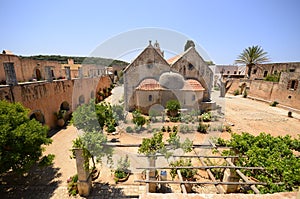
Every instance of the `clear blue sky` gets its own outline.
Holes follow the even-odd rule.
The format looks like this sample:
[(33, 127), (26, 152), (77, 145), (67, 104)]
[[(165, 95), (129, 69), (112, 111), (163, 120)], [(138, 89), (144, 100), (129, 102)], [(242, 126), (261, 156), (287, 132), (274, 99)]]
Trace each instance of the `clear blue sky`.
[[(19, 55), (54, 54), (88, 56), (97, 46), (116, 35), (138, 28), (149, 27), (164, 28), (180, 32), (192, 39), (205, 49), (213, 61), (217, 64), (232, 64), (239, 53), (245, 48), (251, 45), (260, 45), (268, 52), (272, 62), (300, 61), (300, 0), (252, 0), (248, 1), (238, 0), (226, 0), (164, 1), (155, 0), (149, 1), (135, 0), (90, 1), (64, 0), (39, 1), (27, 0), (22, 1), (12, 0), (0, 0), (0, 8), (1, 30), (0, 45), (1, 49), (8, 49)], [(144, 47), (149, 43), (146, 39)], [(157, 38), (148, 38), (154, 40)]]

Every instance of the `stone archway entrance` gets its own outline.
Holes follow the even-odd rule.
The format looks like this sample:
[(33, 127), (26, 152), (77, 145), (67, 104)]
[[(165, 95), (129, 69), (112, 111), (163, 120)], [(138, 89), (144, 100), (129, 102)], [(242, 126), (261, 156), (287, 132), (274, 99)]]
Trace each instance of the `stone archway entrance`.
[(38, 111), (34, 111), (30, 116), (30, 119), (34, 119), (38, 121), (42, 124), (45, 124), (45, 120), (44, 116), (41, 111), (37, 110)]
[(38, 68), (37, 70), (36, 68), (35, 73), (37, 81), (41, 80), (42, 79), (41, 72)]

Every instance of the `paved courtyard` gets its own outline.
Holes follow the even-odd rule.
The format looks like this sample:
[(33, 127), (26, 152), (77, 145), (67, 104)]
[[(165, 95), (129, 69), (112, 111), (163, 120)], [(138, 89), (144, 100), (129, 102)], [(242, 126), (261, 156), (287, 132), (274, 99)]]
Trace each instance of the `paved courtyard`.
[[(11, 176), (9, 181), (2, 181), (1, 198), (71, 198), (67, 192), (67, 179), (76, 173), (75, 159), (70, 159), (72, 142), (79, 134), (74, 126), (69, 126), (52, 136), (53, 143), (46, 147), (46, 154), (50, 153), (55, 154), (55, 158), (53, 166), (45, 169), (36, 168), (27, 177), (22, 178), (23, 182), (21, 183), (15, 178)], [(277, 136), (289, 134), (293, 136), (297, 136), (300, 130), (300, 126), (299, 122), (300, 118), (299, 114), (293, 113), (293, 118), (286, 117), (288, 110), (276, 107), (272, 107), (265, 103), (256, 101), (238, 96), (227, 95), (225, 98), (217, 99), (218, 93), (213, 91), (213, 95), (219, 102), (223, 106), (222, 110), (225, 115), (226, 122), (233, 125), (232, 128), (233, 132), (248, 132), (256, 135), (262, 132), (270, 133)], [(113, 159), (116, 161), (125, 154), (129, 154), (131, 165), (131, 169), (134, 174), (130, 177), (129, 181), (125, 183), (115, 184), (113, 178), (111, 170), (103, 163), (99, 178), (95, 182), (90, 198), (122, 198), (127, 197), (138, 198), (139, 195), (145, 192), (145, 186), (141, 186), (133, 181), (139, 177), (140, 170), (136, 170), (135, 167), (147, 166), (147, 161), (137, 157), (137, 148), (125, 148), (116, 148)], [(143, 137), (150, 137), (151, 133), (134, 134), (129, 134), (124, 131), (122, 133), (114, 136), (110, 136), (109, 139), (114, 137), (118, 138), (121, 144), (131, 143), (141, 143)], [(227, 139), (231, 136), (227, 133), (219, 133), (216, 132), (203, 135), (199, 133), (182, 134), (183, 138), (188, 137), (194, 141), (194, 143), (200, 144), (212, 137), (222, 137)], [(122, 87), (118, 87), (113, 90), (113, 94), (108, 100), (113, 103), (118, 103), (122, 97)], [(158, 161), (158, 164), (166, 165), (165, 161)]]

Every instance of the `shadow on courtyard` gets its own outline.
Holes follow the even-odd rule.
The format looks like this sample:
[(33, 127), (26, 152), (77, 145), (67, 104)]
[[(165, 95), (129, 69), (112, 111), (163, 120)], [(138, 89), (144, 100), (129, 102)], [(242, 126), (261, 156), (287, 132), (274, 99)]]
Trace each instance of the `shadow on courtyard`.
[(9, 172), (0, 176), (0, 198), (29, 198), (46, 199), (51, 198), (61, 182), (62, 181), (56, 179), (62, 175), (59, 171), (59, 168), (53, 168), (53, 166), (43, 167), (34, 166), (28, 173), (26, 177), (15, 174)]
[(123, 188), (118, 187), (111, 185), (108, 183), (94, 182), (93, 185), (93, 187), (90, 194), (87, 198), (90, 199), (94, 198), (101, 199), (112, 199), (129, 198), (139, 198), (139, 195), (137, 194), (129, 195), (124, 193)]

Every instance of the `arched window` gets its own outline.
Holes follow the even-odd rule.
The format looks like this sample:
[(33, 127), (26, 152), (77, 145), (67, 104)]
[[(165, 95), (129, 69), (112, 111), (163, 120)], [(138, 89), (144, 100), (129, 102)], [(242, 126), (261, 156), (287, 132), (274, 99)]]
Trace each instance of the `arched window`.
[(148, 96), (148, 101), (152, 101), (153, 100), (153, 96), (151, 95)]
[(298, 80), (289, 80), (288, 82), (287, 89), (292, 90), (296, 90), (298, 87)]
[(193, 70), (194, 68), (193, 64), (189, 63), (188, 68), (189, 70)]
[(85, 103), (85, 99), (83, 95), (82, 94), (79, 98), (79, 103), (80, 105)]
[(62, 110), (69, 111), (70, 109), (69, 103), (67, 101), (63, 101), (65, 102), (62, 102), (60, 106), (60, 110)]
[(196, 99), (196, 97), (193, 93), (192, 97), (192, 101), (195, 101)]
[(31, 121), (33, 119), (34, 119), (38, 121), (42, 124), (45, 124), (45, 120), (44, 116), (41, 111), (37, 110), (38, 111), (34, 111), (30, 116)]

